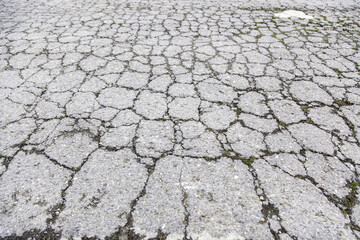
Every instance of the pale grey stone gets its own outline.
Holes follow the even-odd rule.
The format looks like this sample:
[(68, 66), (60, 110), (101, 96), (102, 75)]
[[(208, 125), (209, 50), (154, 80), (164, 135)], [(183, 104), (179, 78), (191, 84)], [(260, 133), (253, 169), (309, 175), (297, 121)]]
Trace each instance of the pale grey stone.
[(147, 175), (146, 168), (141, 164), (136, 161), (136, 155), (129, 150), (123, 150), (112, 152), (101, 150), (96, 150), (90, 157), (86, 163), (74, 177), (72, 185), (66, 190), (66, 205), (64, 209), (60, 214), (55, 224), (55, 230), (62, 230), (62, 237), (79, 237), (83, 236), (104, 238), (115, 232), (117, 228), (125, 225), (130, 211), (130, 204), (140, 193), (144, 185)]
[(318, 125), (324, 129), (336, 133), (334, 134), (345, 135), (351, 135), (351, 132), (349, 128), (341, 117), (337, 115), (335, 110), (329, 107), (325, 106), (325, 107), (314, 108), (309, 110), (309, 114), (308, 115), (312, 120), (314, 123)]
[(353, 161), (357, 164), (360, 164), (360, 149), (359, 145), (355, 143), (352, 143), (345, 141), (340, 145), (340, 150), (342, 154), (343, 154), (348, 158)]
[(185, 202), (189, 216), (189, 221), (187, 231), (189, 236), (193, 239), (266, 239), (272, 238), (267, 224), (262, 221), (263, 216), (261, 212), (262, 207), (254, 188), (252, 177), (246, 166), (239, 161), (235, 161), (225, 158), (220, 159), (218, 162), (207, 162), (203, 160), (193, 159), (186, 159), (182, 171), (181, 185), (187, 195)]
[(56, 138), (50, 146), (46, 148), (45, 152), (49, 157), (66, 166), (75, 168), (81, 165), (86, 158), (99, 146), (89, 135), (82, 133), (78, 133), (70, 134), (72, 133), (67, 133)]
[(154, 157), (160, 157), (163, 152), (169, 151), (173, 148), (174, 142), (173, 144), (174, 134), (173, 123), (169, 121), (154, 121), (148, 120), (150, 121), (141, 121), (139, 125), (136, 136), (137, 138), (135, 142), (136, 151), (139, 155), (143, 156)]
[(0, 87), (3, 88), (15, 88), (21, 85), (24, 81), (19, 75), (20, 74), (16, 71), (11, 71), (7, 70), (9, 71), (1, 71), (0, 74)]
[(51, 119), (53, 120), (46, 121), (41, 124), (37, 127), (37, 131), (32, 134), (31, 135), (27, 142), (30, 144), (40, 144), (45, 142), (51, 134), (53, 134), (56, 128), (60, 121), (59, 119)]
[(172, 85), (171, 85), (168, 92), (171, 96), (177, 97), (181, 97), (194, 96), (196, 95), (196, 93), (193, 85), (189, 84), (186, 84), (176, 83)]
[(53, 81), (54, 77), (55, 76), (51, 76), (49, 70), (41, 70), (39, 71), (28, 78), (26, 80), (27, 82), (31, 82), (35, 84), (35, 86), (42, 87), (44, 87), (52, 81)]
[(154, 171), (149, 180), (146, 189), (146, 195), (140, 199), (133, 213), (134, 223), (134, 229), (136, 233), (145, 236), (147, 239), (156, 237), (159, 229), (164, 233), (174, 234), (183, 237), (185, 227), (184, 222), (186, 213), (182, 202), (185, 197), (181, 183), (182, 177), (183, 161), (181, 157), (169, 156), (159, 160)]
[(72, 97), (70, 102), (66, 105), (66, 111), (68, 115), (72, 115), (81, 114), (87, 113), (88, 114), (96, 110), (100, 107), (99, 103), (96, 101), (96, 97), (94, 93), (88, 92), (85, 93), (79, 92)]
[(135, 102), (134, 108), (137, 114), (141, 115), (149, 119), (155, 119), (162, 118), (165, 114), (167, 110), (166, 95), (159, 93), (153, 93), (149, 91), (142, 91)]
[(281, 81), (278, 79), (274, 77), (259, 77), (255, 79), (256, 85), (257, 88), (262, 89), (266, 91), (279, 91), (281, 88)]
[(274, 131), (278, 128), (278, 125), (275, 119), (269, 119), (263, 118), (250, 114), (241, 114), (238, 119), (242, 121), (243, 121), (244, 125), (250, 128), (255, 129), (261, 132), (265, 132), (270, 133)]
[(299, 142), (301, 144), (305, 147), (311, 150), (324, 153), (331, 155), (334, 153), (334, 145), (331, 140), (331, 135), (328, 133), (324, 131), (313, 125), (305, 123), (298, 123), (300, 124), (296, 124), (292, 125), (288, 128), (293, 137), (295, 137)]
[(138, 123), (141, 119), (137, 114), (130, 110), (121, 110), (111, 122), (111, 124), (115, 127), (126, 125), (129, 125)]
[[(30, 190), (16, 214), (0, 211), (0, 238), (51, 238), (72, 239), (93, 238), (100, 239), (119, 238), (221, 240), (270, 239), (351, 239), (360, 234), (352, 225), (360, 223), (359, 196), (348, 215), (341, 213), (348, 191), (356, 192), (349, 183), (360, 180), (356, 176), (360, 171), (360, 99), (358, 66), (360, 57), (356, 41), (359, 37), (356, 27), (358, 2), (354, 0), (335, 1), (273, 0), (210, 0), (180, 0), (143, 2), (133, 1), (78, 0), (72, 1), (3, 1), (0, 14), (0, 182), (6, 191), (1, 195), (13, 201), (10, 190), (16, 186)], [(284, 7), (307, 12), (315, 17), (312, 23), (305, 19), (293, 18), (280, 20), (272, 17), (275, 11)], [(20, 164), (19, 153), (27, 155), (20, 160), (30, 163), (18, 171), (10, 168)], [(50, 200), (36, 205), (36, 191)], [(25, 171), (28, 181), (1, 182), (5, 179), (20, 179)], [(37, 178), (42, 183), (39, 189), (31, 185)], [(37, 156), (44, 160), (40, 165), (36, 160)], [(0, 201), (1, 207), (9, 205)]]
[(6, 99), (7, 100), (1, 101), (0, 108), (0, 126), (2, 127), (9, 123), (20, 120), (21, 118), (25, 116), (26, 110), (25, 110), (23, 105), (21, 104), (15, 103)]
[(20, 144), (27, 140), (31, 133), (36, 129), (36, 125), (34, 119), (25, 118), (16, 122), (8, 124), (7, 126), (1, 129), (0, 130), (0, 155), (7, 156), (11, 156), (15, 153), (16, 153), (18, 149)]
[(0, 236), (5, 236), (16, 235), (21, 236), (25, 231), (29, 231), (33, 229), (37, 229), (41, 231), (45, 230), (47, 226), (47, 219), (51, 218), (51, 214), (48, 210), (62, 202), (61, 191), (66, 188), (72, 172), (52, 163), (44, 155), (32, 154), (27, 154), (21, 151), (14, 157), (9, 167), (2, 177), (0, 184), (2, 190), (0, 194)]
[(340, 108), (340, 109), (344, 114), (347, 119), (354, 125), (360, 127), (360, 105), (353, 105), (351, 106), (345, 106)]
[(98, 78), (96, 77), (92, 77), (84, 82), (81, 86), (79, 90), (81, 91), (88, 92), (98, 92), (106, 87), (106, 84)]
[(36, 106), (35, 110), (37, 114), (38, 117), (44, 119), (51, 119), (60, 117), (64, 116), (64, 109), (59, 107), (57, 103), (48, 101), (40, 101)]
[(270, 203), (274, 204), (274, 207), (278, 209), (282, 225), (286, 230), (289, 235), (294, 235), (301, 239), (324, 239), (331, 236), (337, 239), (356, 239), (349, 228), (345, 227), (350, 222), (337, 207), (324, 196), (320, 190), (307, 181), (298, 178), (294, 178), (283, 172), (279, 169), (271, 166), (267, 163), (262, 161), (255, 161), (253, 166), (256, 171), (261, 184)]
[(180, 129), (184, 138), (196, 138), (198, 137), (205, 132), (206, 128), (201, 122), (193, 121), (185, 121), (187, 122), (182, 122), (180, 125)]
[(181, 145), (183, 149), (177, 149), (174, 154), (185, 156), (204, 157), (208, 157), (212, 158), (221, 156), (222, 152), (221, 144), (220, 143), (217, 139), (215, 134), (211, 132), (207, 131), (206, 131), (199, 136), (183, 140)]
[(118, 112), (118, 110), (110, 107), (106, 107), (104, 108), (100, 108), (97, 110), (92, 112), (90, 116), (92, 118), (99, 119), (103, 121), (108, 121), (114, 118), (115, 116)]
[(199, 83), (197, 86), (199, 92), (201, 97), (202, 98), (209, 101), (218, 102), (224, 102), (229, 103), (233, 101), (237, 96), (236, 92), (230, 87), (224, 85), (216, 84), (203, 83)]
[(70, 90), (74, 88), (79, 85), (83, 81), (85, 77), (85, 73), (80, 71), (76, 71), (72, 72), (66, 73), (55, 78), (55, 80), (51, 82), (48, 86), (48, 90), (51, 92), (62, 92)]
[(148, 85), (149, 88), (155, 91), (166, 92), (166, 91), (171, 83), (173, 82), (172, 78), (168, 75), (162, 75), (153, 79)]
[(34, 57), (35, 56), (31, 54), (19, 53), (10, 58), (9, 63), (13, 68), (22, 69), (26, 68), (30, 63), (31, 61)]
[(64, 56), (63, 63), (64, 65), (68, 65), (76, 63), (80, 61), (83, 57), (84, 56), (80, 53), (76, 52), (72, 53), (68, 53)]
[(296, 156), (297, 155), (292, 154), (282, 153), (280, 154), (276, 154), (271, 156), (265, 157), (265, 160), (270, 164), (274, 166), (276, 166), (280, 168), (287, 173), (293, 176), (299, 175), (303, 175), (303, 176), (307, 175), (306, 169), (305, 169), (303, 165)]
[(256, 115), (260, 115), (260, 116), (264, 115), (269, 112), (269, 108), (266, 106), (265, 101), (265, 97), (262, 95), (256, 92), (247, 92), (239, 97), (239, 102), (237, 105), (242, 111), (252, 113)]
[(91, 55), (80, 61), (79, 66), (85, 71), (92, 71), (97, 70), (105, 66), (106, 65), (106, 61), (104, 59)]
[(216, 130), (222, 130), (227, 129), (230, 125), (230, 123), (234, 121), (236, 118), (236, 113), (233, 111), (227, 106), (214, 106), (214, 107), (207, 109), (201, 114), (200, 118), (203, 123), (209, 127)]
[(293, 82), (290, 86), (290, 92), (294, 97), (306, 102), (319, 102), (327, 104), (332, 104), (333, 100), (331, 96), (322, 89), (316, 84), (312, 82), (308, 81), (295, 81), (297, 82)]
[(111, 128), (102, 136), (100, 140), (100, 144), (106, 146), (116, 148), (124, 147), (127, 146), (132, 143), (133, 139), (135, 135), (136, 125), (131, 125), (133, 126), (122, 126), (115, 128)]
[(24, 87), (20, 87), (13, 90), (12, 91), (8, 97), (8, 99), (16, 103), (18, 103), (29, 106), (29, 105), (33, 105), (36, 102), (37, 96), (34, 93), (30, 92), (28, 88)]
[(149, 79), (149, 74), (145, 73), (129, 72), (124, 72), (117, 82), (118, 85), (120, 86), (127, 87), (135, 89), (138, 89), (142, 88), (148, 83)]
[(271, 134), (267, 135), (265, 138), (265, 142), (271, 152), (293, 152), (298, 153), (302, 149), (301, 147), (288, 132), (284, 131), (280, 131), (282, 132), (278, 132)]
[(348, 182), (352, 182), (355, 178), (353, 172), (344, 164), (340, 160), (335, 157), (324, 157), (323, 155), (310, 152), (307, 152), (305, 166), (307, 170), (307, 174), (311, 177), (324, 189), (328, 192), (337, 196), (340, 198), (345, 198), (349, 193), (349, 188), (346, 186)]
[(226, 133), (229, 143), (230, 143), (233, 150), (238, 153), (245, 157), (258, 156), (261, 154), (261, 151), (266, 149), (266, 147), (263, 141), (264, 139), (263, 135), (260, 132), (251, 130), (247, 128), (243, 127), (242, 127), (240, 123), (236, 123), (230, 127)]
[(123, 109), (128, 108), (133, 106), (133, 100), (134, 100), (136, 96), (134, 91), (125, 89), (123, 88), (117, 88), (113, 87), (111, 88), (107, 88), (101, 91), (97, 99), (100, 104), (105, 106), (107, 107), (111, 107), (119, 109)]
[(269, 105), (275, 116), (277, 118), (281, 121), (287, 124), (294, 123), (301, 121), (306, 119), (306, 117), (301, 109), (299, 105), (298, 106), (295, 102), (288, 100), (275, 100), (273, 101), (269, 101)]
[(199, 118), (199, 111), (198, 109), (200, 104), (200, 100), (197, 98), (189, 97), (181, 98), (177, 97), (173, 101), (169, 103), (168, 108), (169, 106), (169, 115), (174, 118), (177, 118), (187, 120), (191, 119), (196, 120), (200, 119)]
[(228, 74), (221, 74), (219, 77), (219, 78), (223, 83), (231, 86), (235, 88), (235, 89), (244, 90), (250, 87), (249, 81), (244, 77), (238, 75)]
[(270, 62), (270, 58), (256, 51), (249, 51), (251, 52), (246, 52), (242, 54), (247, 58), (250, 63), (261, 63), (265, 64), (269, 62)]

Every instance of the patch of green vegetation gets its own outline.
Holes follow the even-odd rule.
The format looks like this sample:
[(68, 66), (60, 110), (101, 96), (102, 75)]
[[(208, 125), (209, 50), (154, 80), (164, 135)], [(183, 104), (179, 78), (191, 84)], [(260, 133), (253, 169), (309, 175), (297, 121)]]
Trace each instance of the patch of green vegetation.
[(307, 123), (312, 124), (313, 124), (313, 121), (309, 118), (307, 118), (306, 121)]
[(221, 102), (216, 102), (216, 104), (220, 106), (221, 105), (223, 105), (223, 103)]
[(231, 156), (231, 153), (234, 151), (230, 150), (226, 150), (223, 155), (227, 157)]
[(350, 200), (348, 199), (344, 201), (344, 206), (348, 208), (350, 208), (352, 205)]
[(352, 103), (346, 99), (336, 99), (334, 102), (340, 107), (345, 106), (352, 105)]
[(241, 109), (236, 109), (236, 114), (239, 115), (243, 112), (242, 111)]
[(287, 125), (287, 124), (281, 121), (279, 121), (279, 125), (283, 126), (281, 127), (286, 127)]
[(352, 223), (352, 228), (357, 231), (360, 231), (360, 227), (353, 224)]
[(341, 210), (344, 215), (348, 215), (348, 211), (344, 209)]
[(210, 161), (212, 161), (212, 158), (207, 156), (203, 158), (205, 159), (205, 160), (209, 162)]
[(242, 159), (242, 162), (250, 168), (252, 168), (252, 165), (257, 158), (254, 156), (249, 157), (251, 158), (246, 159)]
[(360, 184), (360, 183), (355, 181), (350, 183), (349, 184), (349, 188), (353, 190), (357, 190), (357, 189)]
[(230, 125), (236, 124), (237, 122), (237, 120), (235, 120), (231, 122)]
[(335, 73), (340, 77), (343, 77), (342, 73), (340, 73), (342, 72), (337, 69), (334, 69)]
[(301, 108), (302, 110), (305, 114), (306, 116), (308, 113), (308, 108), (307, 107), (303, 107)]

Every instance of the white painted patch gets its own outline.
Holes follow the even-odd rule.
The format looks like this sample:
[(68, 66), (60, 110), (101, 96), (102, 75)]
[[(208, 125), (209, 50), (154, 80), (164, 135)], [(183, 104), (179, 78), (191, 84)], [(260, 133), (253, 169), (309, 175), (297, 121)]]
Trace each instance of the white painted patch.
[(275, 16), (281, 18), (286, 18), (295, 17), (299, 18), (312, 19), (313, 17), (309, 15), (307, 15), (303, 12), (301, 11), (291, 10), (288, 10), (284, 11), (280, 13), (276, 13)]

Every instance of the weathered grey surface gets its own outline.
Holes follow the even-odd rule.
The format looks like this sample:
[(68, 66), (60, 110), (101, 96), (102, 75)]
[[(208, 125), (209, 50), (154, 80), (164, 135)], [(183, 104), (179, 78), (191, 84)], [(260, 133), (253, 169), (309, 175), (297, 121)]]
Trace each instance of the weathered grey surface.
[[(0, 239), (167, 239), (171, 240), (312, 239), (360, 239), (360, 234), (360, 50), (360, 2), (356, 0), (254, 0), (151, 0), (147, 1), (83, 0), (0, 0)], [(300, 10), (313, 19), (275, 17), (276, 13), (293, 9)]]

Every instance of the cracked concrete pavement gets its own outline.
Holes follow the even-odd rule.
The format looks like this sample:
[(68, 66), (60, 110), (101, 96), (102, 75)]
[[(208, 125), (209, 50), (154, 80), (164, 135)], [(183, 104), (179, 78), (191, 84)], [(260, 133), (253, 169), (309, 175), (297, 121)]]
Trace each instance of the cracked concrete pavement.
[[(254, 1), (238, 0), (160, 0), (138, 1), (92, 0), (0, 0), (0, 239), (144, 239), (231, 240), (254, 239), (360, 239), (360, 23), (360, 2), (356, 0), (337, 1), (333, 0), (258, 0)], [(308, 18), (278, 18), (283, 10), (301, 10)]]

